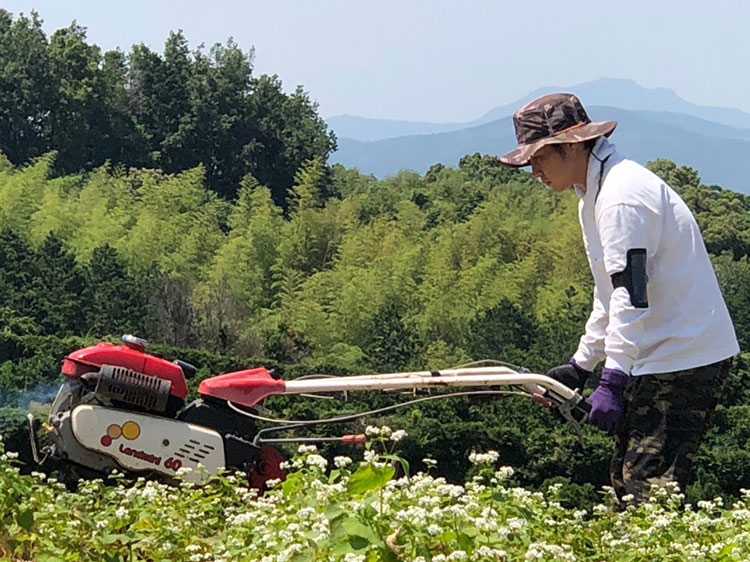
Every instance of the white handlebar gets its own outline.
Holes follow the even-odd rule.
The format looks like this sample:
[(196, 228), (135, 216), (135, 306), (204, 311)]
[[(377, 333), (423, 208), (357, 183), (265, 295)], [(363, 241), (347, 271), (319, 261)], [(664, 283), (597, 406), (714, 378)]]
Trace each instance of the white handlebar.
[(404, 389), (443, 387), (521, 386), (531, 393), (544, 393), (545, 389), (549, 389), (566, 401), (577, 395), (574, 390), (545, 375), (526, 373), (519, 373), (507, 367), (477, 367), (469, 368), (448, 369), (437, 371), (425, 371), (371, 375), (361, 375), (285, 381), (286, 390), (282, 394), (293, 394), (338, 391)]

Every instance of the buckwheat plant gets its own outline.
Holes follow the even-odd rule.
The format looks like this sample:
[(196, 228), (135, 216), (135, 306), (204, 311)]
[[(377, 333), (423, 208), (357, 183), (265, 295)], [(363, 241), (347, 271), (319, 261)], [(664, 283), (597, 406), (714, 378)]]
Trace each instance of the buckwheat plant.
[(81, 481), (75, 493), (42, 472), (20, 474), (16, 454), (6, 451), (0, 439), (0, 560), (115, 561), (145, 560), (162, 561), (330, 561), (363, 562), (407, 560), (421, 562), (477, 561), (729, 561), (750, 560), (750, 491), (728, 506), (717, 498), (686, 506), (681, 492), (674, 487), (654, 489), (646, 502), (636, 505), (631, 498), (614, 510), (612, 490), (604, 489), (602, 502), (591, 511), (563, 509), (558, 500), (559, 486), (552, 486), (543, 494), (514, 485), (512, 468), (500, 465), (503, 457), (496, 452), (475, 452), (469, 459), (476, 464), (471, 479), (461, 485), (433, 475), (434, 461), (426, 462), (429, 471), (412, 474), (394, 453), (394, 447), (405, 434), (382, 428), (370, 428), (366, 452), (361, 460), (344, 457), (325, 459), (313, 446), (302, 446), (288, 464), (285, 480), (270, 484), (264, 495), (246, 485), (245, 474), (220, 474), (201, 487), (190, 483), (167, 485), (154, 480), (113, 475), (113, 484), (97, 480)]

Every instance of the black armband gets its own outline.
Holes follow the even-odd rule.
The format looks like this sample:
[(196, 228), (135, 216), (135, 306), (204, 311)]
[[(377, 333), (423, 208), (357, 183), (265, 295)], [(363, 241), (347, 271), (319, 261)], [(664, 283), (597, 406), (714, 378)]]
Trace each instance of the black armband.
[(613, 289), (621, 287), (625, 287), (630, 296), (631, 305), (636, 308), (648, 308), (647, 283), (646, 264), (647, 252), (645, 248), (627, 250), (626, 267), (623, 271), (615, 273), (611, 275)]

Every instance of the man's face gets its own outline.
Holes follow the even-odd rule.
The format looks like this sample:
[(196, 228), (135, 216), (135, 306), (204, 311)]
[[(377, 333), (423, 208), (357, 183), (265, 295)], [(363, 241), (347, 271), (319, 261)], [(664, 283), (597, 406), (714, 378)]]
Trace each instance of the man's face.
[(546, 185), (555, 192), (561, 192), (572, 186), (575, 182), (575, 174), (578, 164), (574, 148), (572, 145), (561, 144), (562, 153), (550, 145), (543, 146), (535, 152), (530, 161), (532, 168), (532, 175), (539, 178)]

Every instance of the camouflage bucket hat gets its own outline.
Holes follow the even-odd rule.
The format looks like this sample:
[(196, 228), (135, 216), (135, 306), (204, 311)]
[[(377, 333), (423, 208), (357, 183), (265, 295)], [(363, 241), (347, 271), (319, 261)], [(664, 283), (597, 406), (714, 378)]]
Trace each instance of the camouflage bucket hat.
[(513, 167), (522, 167), (530, 164), (530, 159), (537, 150), (544, 145), (580, 142), (611, 134), (617, 125), (617, 121), (591, 122), (579, 99), (575, 95), (566, 93), (557, 93), (544, 96), (533, 101), (516, 111), (513, 117), (518, 147), (499, 158), (502, 164)]

